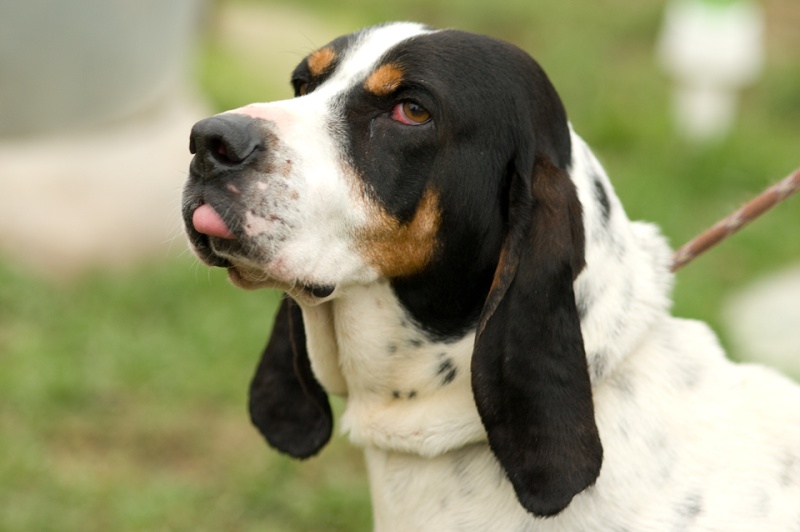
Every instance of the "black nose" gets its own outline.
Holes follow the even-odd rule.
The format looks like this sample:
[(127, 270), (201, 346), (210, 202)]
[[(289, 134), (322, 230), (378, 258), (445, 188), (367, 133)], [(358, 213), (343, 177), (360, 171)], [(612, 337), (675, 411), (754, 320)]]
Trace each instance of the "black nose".
[(253, 157), (255, 153), (263, 149), (263, 142), (256, 119), (246, 116), (232, 113), (228, 113), (207, 118), (195, 124), (192, 129), (190, 137), (190, 152), (195, 155), (193, 164), (200, 173), (208, 177), (214, 177), (217, 173), (245, 165)]

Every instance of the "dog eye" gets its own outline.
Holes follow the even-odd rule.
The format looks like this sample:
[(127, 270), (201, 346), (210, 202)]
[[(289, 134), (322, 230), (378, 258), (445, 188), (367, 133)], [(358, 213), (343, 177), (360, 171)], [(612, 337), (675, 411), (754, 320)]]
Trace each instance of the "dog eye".
[(431, 121), (431, 113), (426, 109), (420, 105), (412, 101), (407, 100), (396, 104), (392, 111), (392, 118), (406, 125), (421, 125)]

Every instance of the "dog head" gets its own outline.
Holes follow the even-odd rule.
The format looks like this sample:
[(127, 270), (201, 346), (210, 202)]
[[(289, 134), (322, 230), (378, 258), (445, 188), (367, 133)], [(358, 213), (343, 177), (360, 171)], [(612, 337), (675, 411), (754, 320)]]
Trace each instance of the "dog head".
[[(553, 515), (567, 506), (574, 495), (593, 483), (599, 473), (602, 451), (594, 420), (590, 382), (573, 284), (584, 265), (584, 229), (581, 206), (569, 173), (572, 149), (569, 125), (561, 101), (539, 65), (517, 47), (487, 37), (402, 23), (371, 28), (333, 41), (305, 58), (291, 76), (297, 98), (286, 101), (251, 105), (198, 122), (191, 134), (191, 150), (195, 154), (184, 195), (183, 213), (190, 240), (198, 255), (210, 265), (226, 267), (234, 284), (248, 288), (270, 286), (285, 290), (301, 305), (313, 306), (345, 295), (349, 286), (388, 281), (403, 308), (429, 337), (446, 340), (476, 334), (471, 370), (474, 398), (491, 447), (525, 507), (537, 515)], [(300, 458), (313, 454), (329, 439), (331, 423), (327, 397), (309, 369), (302, 334), (302, 318), (294, 302), (286, 301), (251, 389), (251, 411), (258, 426), (273, 446)]]

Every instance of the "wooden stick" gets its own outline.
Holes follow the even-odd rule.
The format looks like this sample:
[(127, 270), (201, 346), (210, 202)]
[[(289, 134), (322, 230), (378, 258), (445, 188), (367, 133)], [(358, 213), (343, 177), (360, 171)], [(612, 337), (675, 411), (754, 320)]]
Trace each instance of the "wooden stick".
[(674, 252), (671, 271), (675, 272), (711, 247), (733, 234), (759, 216), (800, 189), (800, 167), (791, 174), (776, 184), (770, 187), (736, 211)]

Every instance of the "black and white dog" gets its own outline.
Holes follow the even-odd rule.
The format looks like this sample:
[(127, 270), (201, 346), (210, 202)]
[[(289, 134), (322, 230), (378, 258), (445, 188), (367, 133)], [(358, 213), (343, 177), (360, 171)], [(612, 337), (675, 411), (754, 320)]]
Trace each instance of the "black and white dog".
[(572, 130), (556, 92), (537, 63), (516, 47), (487, 37), (396, 22), (339, 38), (305, 58), (292, 75), (297, 99), (243, 107), (199, 122), (191, 133), (192, 162), (182, 209), (191, 243), (203, 262), (227, 268), (233, 283), (244, 288), (277, 287), (288, 292), (252, 384), (250, 407), (253, 421), (273, 447), (300, 459), (317, 453), (331, 437), (332, 419), (327, 393), (347, 396), (341, 426), (366, 453), (377, 531), (673, 531), (800, 531), (800, 388), (771, 370), (730, 364), (706, 325), (670, 317), (670, 250), (655, 226), (629, 221), (594, 154)]

